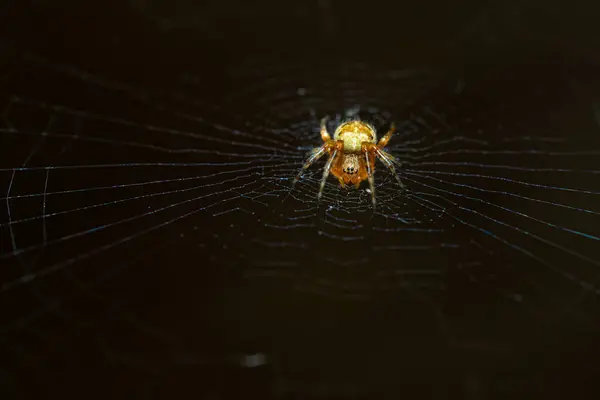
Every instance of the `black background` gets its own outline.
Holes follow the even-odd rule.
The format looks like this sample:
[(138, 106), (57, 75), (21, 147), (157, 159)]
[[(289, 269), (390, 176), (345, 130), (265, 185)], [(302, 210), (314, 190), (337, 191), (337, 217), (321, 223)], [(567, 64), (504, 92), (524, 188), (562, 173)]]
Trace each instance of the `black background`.
[[(448, 235), (427, 241), (461, 242), (461, 251), (440, 250), (424, 254), (378, 252), (377, 246), (399, 244), (399, 236), (371, 233), (369, 213), (355, 211), (366, 236), (355, 245), (319, 237), (317, 228), (275, 234), (265, 227), (302, 205), (302, 197), (284, 205), (282, 196), (269, 203), (278, 213), (253, 204), (239, 205), (253, 213), (213, 218), (218, 206), (80, 263), (84, 268), (66, 268), (51, 276), (2, 292), (2, 336), (1, 391), (9, 398), (50, 398), (75, 395), (79, 398), (516, 398), (593, 398), (598, 380), (598, 311), (596, 294), (578, 302), (580, 292), (527, 258), (495, 247), (484, 257), (471, 247), (462, 247), (474, 234), (444, 217), (431, 223), (450, 230)], [(362, 101), (390, 111), (398, 122), (430, 106), (455, 118), (473, 116), (481, 128), (501, 123), (509, 128), (505, 137), (552, 134), (574, 140), (572, 151), (598, 149), (598, 130), (591, 105), (597, 101), (600, 34), (595, 18), (600, 10), (567, 2), (526, 1), (396, 2), (318, 1), (282, 2), (132, 0), (119, 2), (36, 1), (5, 2), (1, 7), (2, 100), (11, 105), (10, 118), (23, 131), (47, 124), (48, 114), (14, 106), (14, 96), (184, 130), (170, 111), (187, 112), (208, 121), (205, 133), (218, 135), (215, 123), (269, 138), (273, 128), (311, 125), (306, 103), (276, 97), (287, 88), (316, 87), (318, 117)], [(73, 256), (75, 248), (89, 254), (104, 243), (103, 233), (47, 248), (41, 259), (31, 256), (2, 258), (7, 283)], [(59, 158), (60, 150), (44, 147), (35, 162), (41, 166), (64, 161), (74, 165), (131, 161), (155, 161), (147, 151), (117, 148), (106, 154), (105, 148), (75, 144), (77, 150)], [(385, 281), (371, 273), (401, 266), (434, 267), (444, 271), (443, 284)], [(245, 268), (265, 258), (293, 261), (292, 279), (248, 278)], [(20, 166), (36, 143), (2, 135), (2, 168)], [(91, 171), (64, 177), (64, 187), (119, 183), (111, 172)], [(593, 285), (596, 276), (561, 252), (548, 254), (557, 266)], [(92, 212), (62, 219), (65, 228), (105, 224), (105, 213)], [(304, 250), (278, 249), (267, 255), (247, 238), (308, 244)], [(598, 231), (595, 222), (541, 209), (542, 219), (553, 217), (587, 231)], [(559, 237), (557, 242), (598, 259), (597, 246)], [(560, 177), (554, 183), (592, 189), (598, 178)], [(471, 257), (484, 263), (475, 277), (453, 268)], [(529, 293), (519, 285), (524, 275), (550, 289), (545, 294)], [(428, 75), (399, 82), (388, 71), (427, 70)], [(593, 168), (599, 164), (587, 159), (538, 166)], [(452, 95), (457, 77), (466, 77), (468, 92), (460, 99)], [(115, 233), (123, 237), (159, 223), (152, 220)], [(212, 161), (211, 156), (179, 155), (163, 161)], [(89, 116), (82, 118), (85, 133), (106, 129)], [(153, 145), (165, 140), (147, 130), (136, 139)], [(167, 179), (158, 173), (134, 171), (137, 180)], [(111, 265), (128, 264), (117, 275), (104, 277), (103, 272)], [(250, 369), (240, 364), (246, 358), (264, 360), (264, 365)], [(534, 299), (531, 303), (507, 300), (518, 291)], [(496, 163), (519, 166), (520, 161), (497, 155)], [(50, 131), (73, 130), (67, 117)], [(8, 235), (3, 229), (2, 253), (11, 252)], [(597, 208), (592, 199), (578, 199), (578, 207)], [(295, 144), (309, 148), (316, 144), (313, 136)], [(132, 210), (124, 208), (110, 215), (126, 219)], [(111, 140), (125, 139), (126, 131), (106, 134)], [(129, 91), (106, 82), (119, 82), (142, 90)], [(21, 191), (39, 183), (39, 177), (22, 183)], [(220, 152), (222, 148), (207, 140), (203, 148)], [(543, 247), (527, 243), (533, 254), (543, 254)], [(8, 190), (9, 174), (3, 173), (2, 188)], [(366, 257), (368, 262), (353, 267), (352, 261)], [(41, 240), (32, 228), (30, 244)], [(377, 114), (379, 129), (389, 122)], [(74, 198), (71, 206), (81, 206), (86, 200)], [(95, 200), (110, 201), (108, 191)], [(159, 112), (148, 103), (166, 105)], [(428, 214), (415, 206), (414, 215)], [(580, 97), (570, 94), (575, 85)]]

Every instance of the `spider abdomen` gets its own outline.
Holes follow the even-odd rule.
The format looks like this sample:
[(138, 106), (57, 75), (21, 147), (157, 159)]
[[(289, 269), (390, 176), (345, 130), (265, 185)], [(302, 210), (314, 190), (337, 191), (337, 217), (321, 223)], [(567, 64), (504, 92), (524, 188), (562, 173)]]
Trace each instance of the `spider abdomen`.
[(367, 134), (358, 132), (347, 132), (340, 135), (340, 140), (344, 140), (344, 153), (352, 153), (357, 154), (361, 152), (361, 147), (363, 142), (372, 142), (372, 139)]
[(376, 134), (374, 128), (362, 121), (352, 121), (341, 124), (334, 133), (334, 140), (343, 140), (344, 144), (344, 153), (353, 153), (357, 154), (361, 152), (361, 147), (363, 142), (369, 142), (374, 143), (376, 140)]

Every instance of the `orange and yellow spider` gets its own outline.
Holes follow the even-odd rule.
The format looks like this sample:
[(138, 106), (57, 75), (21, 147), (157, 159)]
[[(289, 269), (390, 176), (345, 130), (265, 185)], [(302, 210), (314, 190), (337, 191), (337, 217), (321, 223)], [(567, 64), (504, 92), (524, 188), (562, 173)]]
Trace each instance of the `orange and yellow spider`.
[(299, 180), (305, 170), (327, 152), (330, 156), (325, 166), (317, 198), (320, 200), (326, 180), (330, 172), (337, 178), (341, 186), (344, 187), (349, 184), (354, 184), (357, 189), (362, 181), (368, 180), (370, 189), (373, 206), (376, 204), (374, 182), (375, 159), (379, 158), (392, 174), (403, 189), (404, 187), (395, 170), (394, 164), (400, 164), (392, 155), (383, 150), (388, 143), (395, 130), (395, 126), (392, 122), (390, 129), (378, 142), (375, 129), (368, 123), (358, 120), (344, 122), (337, 127), (332, 140), (326, 126), (327, 116), (321, 120), (321, 137), (324, 143), (322, 146), (314, 149), (295, 178), (293, 184)]

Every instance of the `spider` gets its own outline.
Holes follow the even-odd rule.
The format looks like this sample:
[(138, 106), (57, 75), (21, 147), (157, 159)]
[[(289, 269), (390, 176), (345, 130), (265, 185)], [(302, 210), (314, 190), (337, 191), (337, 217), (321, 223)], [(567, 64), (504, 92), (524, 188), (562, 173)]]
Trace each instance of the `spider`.
[(355, 188), (359, 188), (361, 181), (368, 180), (370, 189), (373, 208), (376, 203), (374, 181), (375, 160), (377, 156), (394, 176), (402, 189), (406, 188), (397, 175), (394, 164), (401, 165), (394, 157), (383, 149), (388, 143), (395, 130), (395, 124), (391, 123), (390, 130), (377, 142), (376, 130), (368, 123), (358, 120), (343, 122), (335, 129), (333, 141), (327, 130), (326, 123), (329, 117), (324, 117), (321, 121), (320, 133), (324, 144), (314, 149), (293, 181), (293, 186), (300, 179), (304, 171), (308, 168), (325, 153), (329, 153), (329, 158), (325, 166), (318, 194), (318, 200), (320, 200), (325, 184), (330, 172), (337, 178), (342, 188), (349, 184), (354, 184)]

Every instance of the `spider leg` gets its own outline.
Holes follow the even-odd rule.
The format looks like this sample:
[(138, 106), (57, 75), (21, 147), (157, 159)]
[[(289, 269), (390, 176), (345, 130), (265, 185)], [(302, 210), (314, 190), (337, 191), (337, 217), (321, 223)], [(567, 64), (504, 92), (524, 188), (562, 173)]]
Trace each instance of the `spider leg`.
[(405, 186), (400, 179), (397, 174), (394, 164), (401, 165), (393, 156), (377, 147), (376, 148), (375, 153), (388, 169), (395, 178), (402, 189), (405, 189)]
[(322, 156), (330, 150), (335, 147), (335, 142), (331, 141), (328, 141), (320, 147), (313, 149), (310, 156), (309, 156), (300, 170), (294, 179), (293, 184), (294, 186), (299, 179), (300, 179), (306, 169), (307, 169), (316, 161)]
[(374, 145), (363, 143), (362, 149), (365, 155), (369, 187), (371, 192), (371, 196), (373, 208), (375, 208), (376, 204), (375, 192), (374, 177), (373, 171), (371, 167), (373, 158), (373, 153), (378, 150)]
[(329, 117), (326, 116), (321, 119), (321, 128), (320, 132), (322, 140), (325, 142), (327, 142), (331, 140), (331, 137), (327, 130), (326, 123), (329, 118)]
[(392, 123), (389, 130), (388, 131), (379, 141), (377, 145), (380, 149), (386, 146), (396, 129), (395, 124), (396, 123)]
[(322, 194), (326, 181), (331, 169), (332, 164), (336, 157), (338, 151), (336, 148), (331, 154), (326, 164), (324, 169), (319, 191), (317, 198), (319, 202), (321, 200)]

